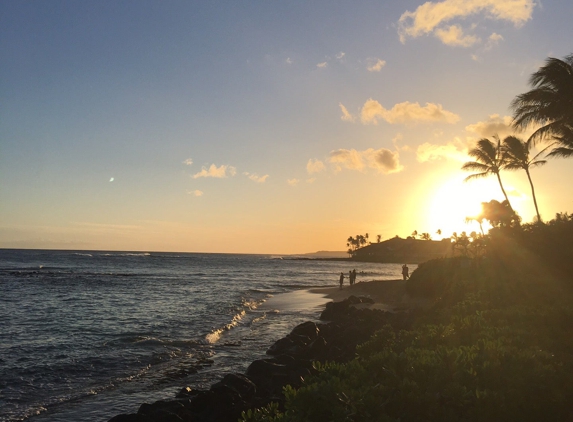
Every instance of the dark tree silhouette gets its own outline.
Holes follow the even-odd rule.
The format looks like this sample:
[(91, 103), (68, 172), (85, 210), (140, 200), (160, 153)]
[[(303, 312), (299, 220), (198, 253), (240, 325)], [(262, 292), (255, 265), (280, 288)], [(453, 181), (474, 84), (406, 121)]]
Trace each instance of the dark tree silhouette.
[(474, 171), (478, 172), (465, 178), (465, 181), (469, 181), (475, 179), (489, 176), (495, 173), (504, 196), (511, 209), (511, 205), (502, 183), (500, 175), (500, 172), (504, 165), (504, 156), (501, 147), (501, 142), (498, 136), (494, 134), (495, 143), (486, 138), (479, 140), (475, 148), (469, 150), (468, 155), (473, 158), (475, 158), (475, 161), (466, 162), (462, 167), (462, 170), (470, 171)]
[(520, 131), (530, 125), (542, 125), (532, 135), (533, 142), (550, 139), (557, 140), (560, 144), (560, 149), (549, 155), (564, 157), (573, 157), (573, 53), (562, 60), (555, 58), (548, 58), (543, 66), (536, 72), (531, 75), (529, 83), (532, 89), (524, 94), (519, 95), (512, 101), (511, 106), (514, 112), (513, 117), (513, 126)]
[(539, 211), (534, 188), (530, 173), (531, 168), (546, 164), (546, 160), (537, 159), (548, 149), (554, 145), (552, 144), (545, 148), (533, 157), (530, 157), (530, 151), (533, 145), (533, 142), (531, 138), (526, 142), (514, 136), (508, 136), (503, 140), (502, 149), (504, 156), (503, 168), (509, 170), (517, 170), (522, 169), (525, 171), (529, 181), (532, 193), (533, 200), (537, 215), (537, 221), (542, 222)]

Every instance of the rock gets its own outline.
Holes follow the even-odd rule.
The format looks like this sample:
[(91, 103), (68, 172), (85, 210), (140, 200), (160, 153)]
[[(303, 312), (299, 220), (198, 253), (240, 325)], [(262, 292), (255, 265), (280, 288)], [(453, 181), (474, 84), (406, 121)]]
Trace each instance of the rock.
[(226, 375), (221, 381), (215, 384), (210, 389), (215, 391), (218, 387), (225, 387), (230, 389), (240, 396), (243, 400), (248, 401), (252, 400), (256, 393), (256, 385), (246, 376), (242, 374), (235, 373)]
[(291, 335), (300, 335), (305, 336), (312, 340), (316, 338), (320, 331), (319, 327), (314, 322), (308, 321), (297, 326), (291, 331)]

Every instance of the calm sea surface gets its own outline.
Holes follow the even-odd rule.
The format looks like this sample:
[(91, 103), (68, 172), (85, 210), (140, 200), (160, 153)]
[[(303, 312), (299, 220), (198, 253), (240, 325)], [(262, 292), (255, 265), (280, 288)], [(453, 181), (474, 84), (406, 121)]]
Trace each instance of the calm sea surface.
[(106, 421), (116, 414), (136, 412), (141, 403), (172, 397), (183, 387), (207, 388), (228, 372), (243, 372), (251, 361), (262, 357), (269, 346), (302, 321), (316, 320), (326, 299), (303, 292), (307, 288), (337, 285), (339, 272), (355, 268), (359, 274), (357, 282), (401, 278), (399, 264), (350, 263), (334, 261), (295, 260), (263, 255), (201, 254), (17, 250), (0, 250), (0, 421)]

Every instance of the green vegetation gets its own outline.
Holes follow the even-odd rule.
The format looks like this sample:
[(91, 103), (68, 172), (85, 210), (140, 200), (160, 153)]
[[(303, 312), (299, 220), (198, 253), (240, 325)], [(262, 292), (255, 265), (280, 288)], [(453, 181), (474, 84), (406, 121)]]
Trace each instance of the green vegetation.
[[(573, 421), (573, 291), (573, 216), (563, 212), (544, 224), (541, 220), (529, 171), (531, 167), (543, 164), (538, 155), (530, 159), (529, 152), (533, 142), (556, 142), (558, 146), (548, 156), (573, 157), (573, 54), (562, 60), (550, 58), (542, 68), (531, 77), (532, 90), (517, 97), (512, 104), (516, 128), (524, 128), (530, 124), (542, 125), (526, 143), (516, 137), (495, 143), (483, 138), (470, 154), (475, 160), (464, 165), (463, 169), (478, 172), (467, 179), (495, 174), (507, 200), (484, 202), (482, 215), (474, 218), (478, 221), (488, 220), (494, 227), (487, 233), (455, 234), (452, 238), (453, 257), (430, 260), (420, 265), (408, 281), (407, 290), (411, 296), (424, 298), (432, 304), (425, 310), (411, 311), (411, 325), (400, 327), (386, 326), (359, 348), (356, 359), (346, 364), (316, 365), (319, 374), (306, 380), (301, 389), (285, 388), (286, 404), (282, 410), (276, 404), (243, 414), (244, 422), (355, 421), (406, 422), (413, 421)], [(524, 169), (529, 179), (537, 213), (537, 222), (524, 224), (513, 210), (503, 189), (500, 173), (504, 169)]]
[(275, 406), (243, 415), (245, 421), (485, 421), (500, 420), (509, 421), (572, 420), (573, 382), (570, 376), (573, 370), (573, 289), (569, 275), (572, 270), (573, 216), (560, 214), (545, 225), (535, 224), (492, 229), (483, 239), (483, 252), (472, 258), (461, 256), (431, 260), (420, 265), (407, 283), (409, 294), (429, 299), (434, 304), (426, 311), (417, 311), (412, 326), (400, 329), (387, 325), (359, 349), (356, 359), (345, 365), (336, 364), (318, 365), (319, 375), (307, 380), (301, 389), (286, 388), (287, 408), (282, 412)]

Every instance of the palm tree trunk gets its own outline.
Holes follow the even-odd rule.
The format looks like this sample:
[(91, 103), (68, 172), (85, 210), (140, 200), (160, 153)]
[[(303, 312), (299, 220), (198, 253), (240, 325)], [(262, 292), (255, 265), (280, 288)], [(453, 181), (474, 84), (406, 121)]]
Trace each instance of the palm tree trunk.
[(499, 172), (497, 172), (496, 175), (502, 191), (507, 202), (511, 210), (514, 211), (511, 205), (505, 190), (502, 184), (501, 178)]
[(539, 224), (540, 223), (542, 222), (538, 208), (538, 203), (537, 205), (536, 197), (533, 184), (528, 169), (525, 169), (531, 188), (533, 200), (535, 207), (538, 219)]

